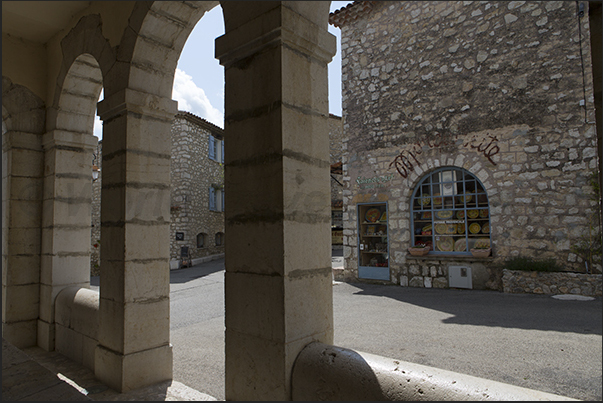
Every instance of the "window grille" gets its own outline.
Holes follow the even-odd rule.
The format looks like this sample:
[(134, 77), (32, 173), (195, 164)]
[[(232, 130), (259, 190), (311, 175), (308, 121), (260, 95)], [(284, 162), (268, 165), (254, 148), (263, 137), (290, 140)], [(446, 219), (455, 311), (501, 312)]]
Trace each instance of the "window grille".
[(476, 247), (490, 247), (490, 212), (487, 194), (479, 179), (464, 169), (448, 167), (439, 169), (423, 177), (414, 190), (411, 201), (411, 246), (422, 245), (430, 246), (430, 254), (470, 254), (470, 249)]

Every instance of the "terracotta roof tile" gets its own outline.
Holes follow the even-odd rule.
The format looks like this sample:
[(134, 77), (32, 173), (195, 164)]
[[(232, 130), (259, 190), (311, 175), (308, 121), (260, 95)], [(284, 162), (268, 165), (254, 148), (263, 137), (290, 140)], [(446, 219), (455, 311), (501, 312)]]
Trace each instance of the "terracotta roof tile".
[(373, 9), (373, 4), (377, 1), (356, 1), (344, 7), (329, 14), (329, 23), (339, 28), (345, 24), (369, 13)]

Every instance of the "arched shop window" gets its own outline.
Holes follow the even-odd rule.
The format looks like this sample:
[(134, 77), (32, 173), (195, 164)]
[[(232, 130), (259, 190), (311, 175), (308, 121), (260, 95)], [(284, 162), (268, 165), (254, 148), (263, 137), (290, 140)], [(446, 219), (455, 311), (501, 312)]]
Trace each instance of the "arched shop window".
[(476, 247), (490, 247), (490, 232), (489, 207), (487, 194), (482, 184), (475, 176), (463, 169), (448, 167), (439, 169), (423, 177), (415, 189), (411, 201), (411, 241), (413, 246), (423, 244), (431, 246), (429, 254), (470, 254), (470, 249)]

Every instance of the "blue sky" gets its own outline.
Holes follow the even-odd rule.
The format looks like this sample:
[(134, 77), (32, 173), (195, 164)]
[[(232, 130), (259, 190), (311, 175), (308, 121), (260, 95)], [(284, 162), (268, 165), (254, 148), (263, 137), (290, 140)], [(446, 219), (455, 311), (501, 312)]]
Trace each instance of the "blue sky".
[[(224, 34), (224, 29), (222, 11), (219, 6), (205, 14), (190, 34), (179, 59), (175, 77), (172, 98), (178, 102), (178, 109), (190, 112), (215, 124), (223, 128), (224, 92), (224, 75), (223, 68), (215, 58), (214, 49), (215, 38)], [(329, 31), (337, 37), (337, 52), (329, 66), (329, 112), (341, 117), (341, 72), (340, 29), (329, 24)], [(331, 1), (331, 11), (345, 7), (351, 1)], [(102, 125), (97, 116), (95, 123), (94, 133), (97, 137), (102, 138)]]

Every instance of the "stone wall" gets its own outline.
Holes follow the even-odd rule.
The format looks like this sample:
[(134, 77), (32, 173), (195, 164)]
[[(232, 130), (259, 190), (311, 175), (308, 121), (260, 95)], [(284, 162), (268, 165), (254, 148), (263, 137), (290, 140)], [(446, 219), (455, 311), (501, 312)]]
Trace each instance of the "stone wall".
[(602, 274), (591, 274), (560, 272), (541, 272), (517, 271), (504, 269), (502, 279), (503, 289), (505, 293), (522, 293), (545, 294), (571, 294), (589, 296), (602, 296)]
[(92, 219), (91, 230), (91, 276), (100, 276), (100, 256), (101, 244), (100, 240), (101, 236), (100, 215), (101, 194), (102, 180), (102, 141), (99, 141), (96, 150), (93, 151), (93, 165), (96, 165), (100, 170), (98, 178), (92, 182), (91, 221)]
[[(402, 272), (411, 268), (406, 253), (410, 242), (410, 198), (417, 183), (427, 174), (440, 167), (450, 166), (463, 168), (480, 180), (489, 195), (492, 257), (486, 265), (495, 264), (509, 256), (553, 257), (573, 271), (583, 270), (584, 264), (570, 249), (596, 220), (597, 205), (593, 200), (589, 178), (598, 168), (590, 42), (588, 17), (578, 18), (575, 1), (528, 2), (415, 1), (409, 2), (377, 2), (342, 25), (342, 49), (344, 185), (344, 254), (346, 271), (354, 278), (358, 265), (357, 203), (388, 202), (390, 282), (398, 283)], [(378, 186), (363, 186), (356, 180), (360, 178), (387, 178)]]
[[(182, 246), (188, 246), (191, 258), (194, 259), (224, 253), (224, 245), (216, 245), (216, 233), (224, 233), (224, 213), (220, 211), (209, 211), (209, 190), (212, 185), (224, 185), (223, 166), (220, 162), (208, 159), (209, 141), (210, 134), (222, 142), (223, 138), (222, 129), (196, 116), (186, 112), (180, 112), (176, 117), (172, 125), (171, 194), (171, 231), (170, 254), (172, 260), (180, 259), (180, 250)], [(204, 247), (197, 248), (197, 234), (206, 234)], [(182, 232), (185, 237), (181, 240), (176, 240), (176, 232)]]

